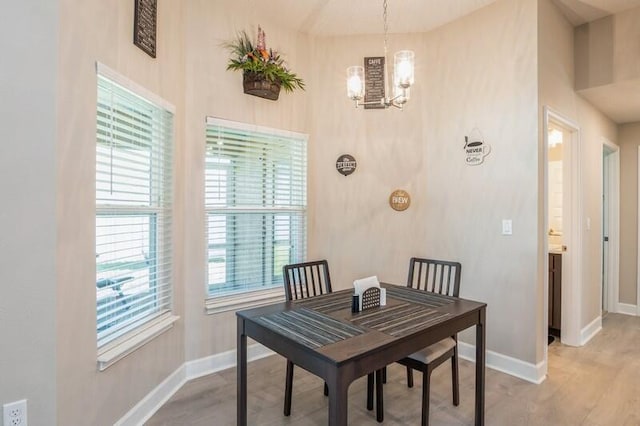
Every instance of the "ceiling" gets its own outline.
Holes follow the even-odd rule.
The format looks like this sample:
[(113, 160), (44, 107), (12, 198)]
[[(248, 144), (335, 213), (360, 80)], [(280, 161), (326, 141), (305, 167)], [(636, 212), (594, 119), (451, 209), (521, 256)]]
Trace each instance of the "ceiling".
[[(364, 34), (383, 34), (383, 0), (242, 0), (256, 14), (271, 22), (305, 33), (322, 36), (338, 36)], [(388, 0), (388, 20), (390, 33), (403, 33), (426, 32), (460, 18), (494, 2), (496, 0)], [(640, 0), (552, 0), (557, 4), (573, 25), (578, 25), (598, 19), (605, 16), (640, 6)]]
[[(321, 36), (338, 36), (383, 33), (383, 0), (239, 0), (247, 3), (249, 10), (268, 21), (305, 33)], [(426, 32), (467, 15), (494, 2), (496, 0), (388, 0), (388, 19), (389, 33), (403, 33)], [(631, 81), (623, 87), (611, 85), (579, 92), (587, 99), (617, 123), (640, 121), (640, 98), (634, 103), (634, 96), (628, 96), (629, 93), (640, 93), (640, 78), (634, 85)], [(593, 21), (609, 15), (640, 6), (640, 0), (552, 0), (574, 26)]]

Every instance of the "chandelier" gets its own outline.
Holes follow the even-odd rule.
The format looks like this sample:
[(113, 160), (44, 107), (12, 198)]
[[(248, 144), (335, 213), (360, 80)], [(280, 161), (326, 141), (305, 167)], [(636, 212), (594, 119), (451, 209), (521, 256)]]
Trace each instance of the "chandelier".
[(378, 100), (372, 100), (361, 102), (365, 97), (365, 78), (364, 67), (360, 66), (351, 66), (347, 68), (347, 94), (349, 98), (355, 102), (355, 106), (375, 106), (378, 108), (385, 108), (394, 107), (402, 109), (404, 104), (409, 100), (410, 94), (410, 87), (414, 82), (414, 52), (409, 50), (402, 50), (395, 53), (394, 58), (393, 89), (393, 95), (389, 97), (389, 92), (387, 64), (387, 37), (388, 29), (387, 0), (383, 0), (384, 44), (384, 62), (383, 66), (384, 94), (382, 98)]

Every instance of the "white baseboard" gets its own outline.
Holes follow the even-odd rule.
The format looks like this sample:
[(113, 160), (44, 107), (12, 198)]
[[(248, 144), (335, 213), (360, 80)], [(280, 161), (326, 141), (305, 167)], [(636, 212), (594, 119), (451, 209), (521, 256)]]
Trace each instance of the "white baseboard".
[(165, 403), (170, 399), (172, 395), (180, 389), (186, 382), (186, 372), (185, 363), (170, 375), (159, 385), (148, 394), (118, 421), (113, 426), (127, 426), (142, 425)]
[[(187, 362), (182, 365), (146, 396), (118, 421), (113, 426), (137, 426), (142, 425), (188, 381), (196, 378), (236, 366), (236, 350), (231, 350), (226, 352)], [(491, 368), (539, 385), (546, 378), (542, 362), (536, 365), (519, 360), (502, 354), (486, 350), (486, 367)], [(254, 344), (247, 348), (248, 361), (253, 361), (273, 354), (272, 351), (259, 344)], [(459, 341), (459, 357), (474, 362), (475, 358), (475, 346)], [(588, 335), (585, 330), (584, 335)]]
[[(141, 426), (184, 385), (187, 381), (236, 366), (236, 350), (229, 351), (184, 363), (121, 418), (113, 426)], [(247, 347), (247, 357), (249, 362), (274, 354), (274, 352), (257, 343)]]
[[(520, 378), (531, 383), (540, 384), (545, 380), (546, 376), (544, 369), (544, 362), (541, 362), (536, 365), (492, 351), (486, 350), (486, 367)], [(475, 346), (464, 342), (458, 341), (459, 352), (459, 356), (464, 359), (475, 362)]]
[[(186, 379), (190, 380), (230, 368), (236, 367), (236, 350), (231, 350), (225, 352), (187, 362), (184, 365), (186, 369)], [(256, 343), (247, 347), (247, 355), (248, 361), (253, 361), (274, 354), (274, 352), (263, 346)]]
[(599, 316), (595, 319), (588, 325), (581, 330), (580, 337), (580, 342), (581, 346), (589, 342), (602, 328), (602, 317)]
[(617, 306), (617, 313), (619, 313), (633, 316), (637, 316), (638, 314), (638, 310), (636, 305), (629, 304), (623, 303), (618, 303)]

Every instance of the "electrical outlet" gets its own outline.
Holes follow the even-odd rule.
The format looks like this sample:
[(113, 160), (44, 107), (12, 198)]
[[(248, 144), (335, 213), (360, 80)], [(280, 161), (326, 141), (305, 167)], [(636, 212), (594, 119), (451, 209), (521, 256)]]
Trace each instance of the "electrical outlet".
[(27, 426), (27, 399), (22, 400), (10, 403), (4, 404), (3, 409), (3, 426)]

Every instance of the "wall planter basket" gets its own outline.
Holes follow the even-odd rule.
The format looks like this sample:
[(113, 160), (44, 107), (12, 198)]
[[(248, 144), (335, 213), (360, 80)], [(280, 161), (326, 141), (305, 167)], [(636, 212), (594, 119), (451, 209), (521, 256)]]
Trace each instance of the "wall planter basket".
[(258, 26), (258, 41), (255, 46), (248, 36), (244, 31), (238, 33), (236, 39), (223, 44), (230, 51), (231, 55), (226, 70), (243, 71), (243, 93), (275, 101), (278, 99), (281, 88), (288, 93), (300, 88), (304, 91), (304, 81), (293, 72), (286, 67), (285, 62), (277, 52), (266, 48), (265, 35), (264, 31)]
[(256, 73), (244, 72), (243, 75), (243, 83), (244, 93), (255, 96), (271, 100), (278, 100), (281, 86), (279, 83), (269, 81), (262, 75)]

